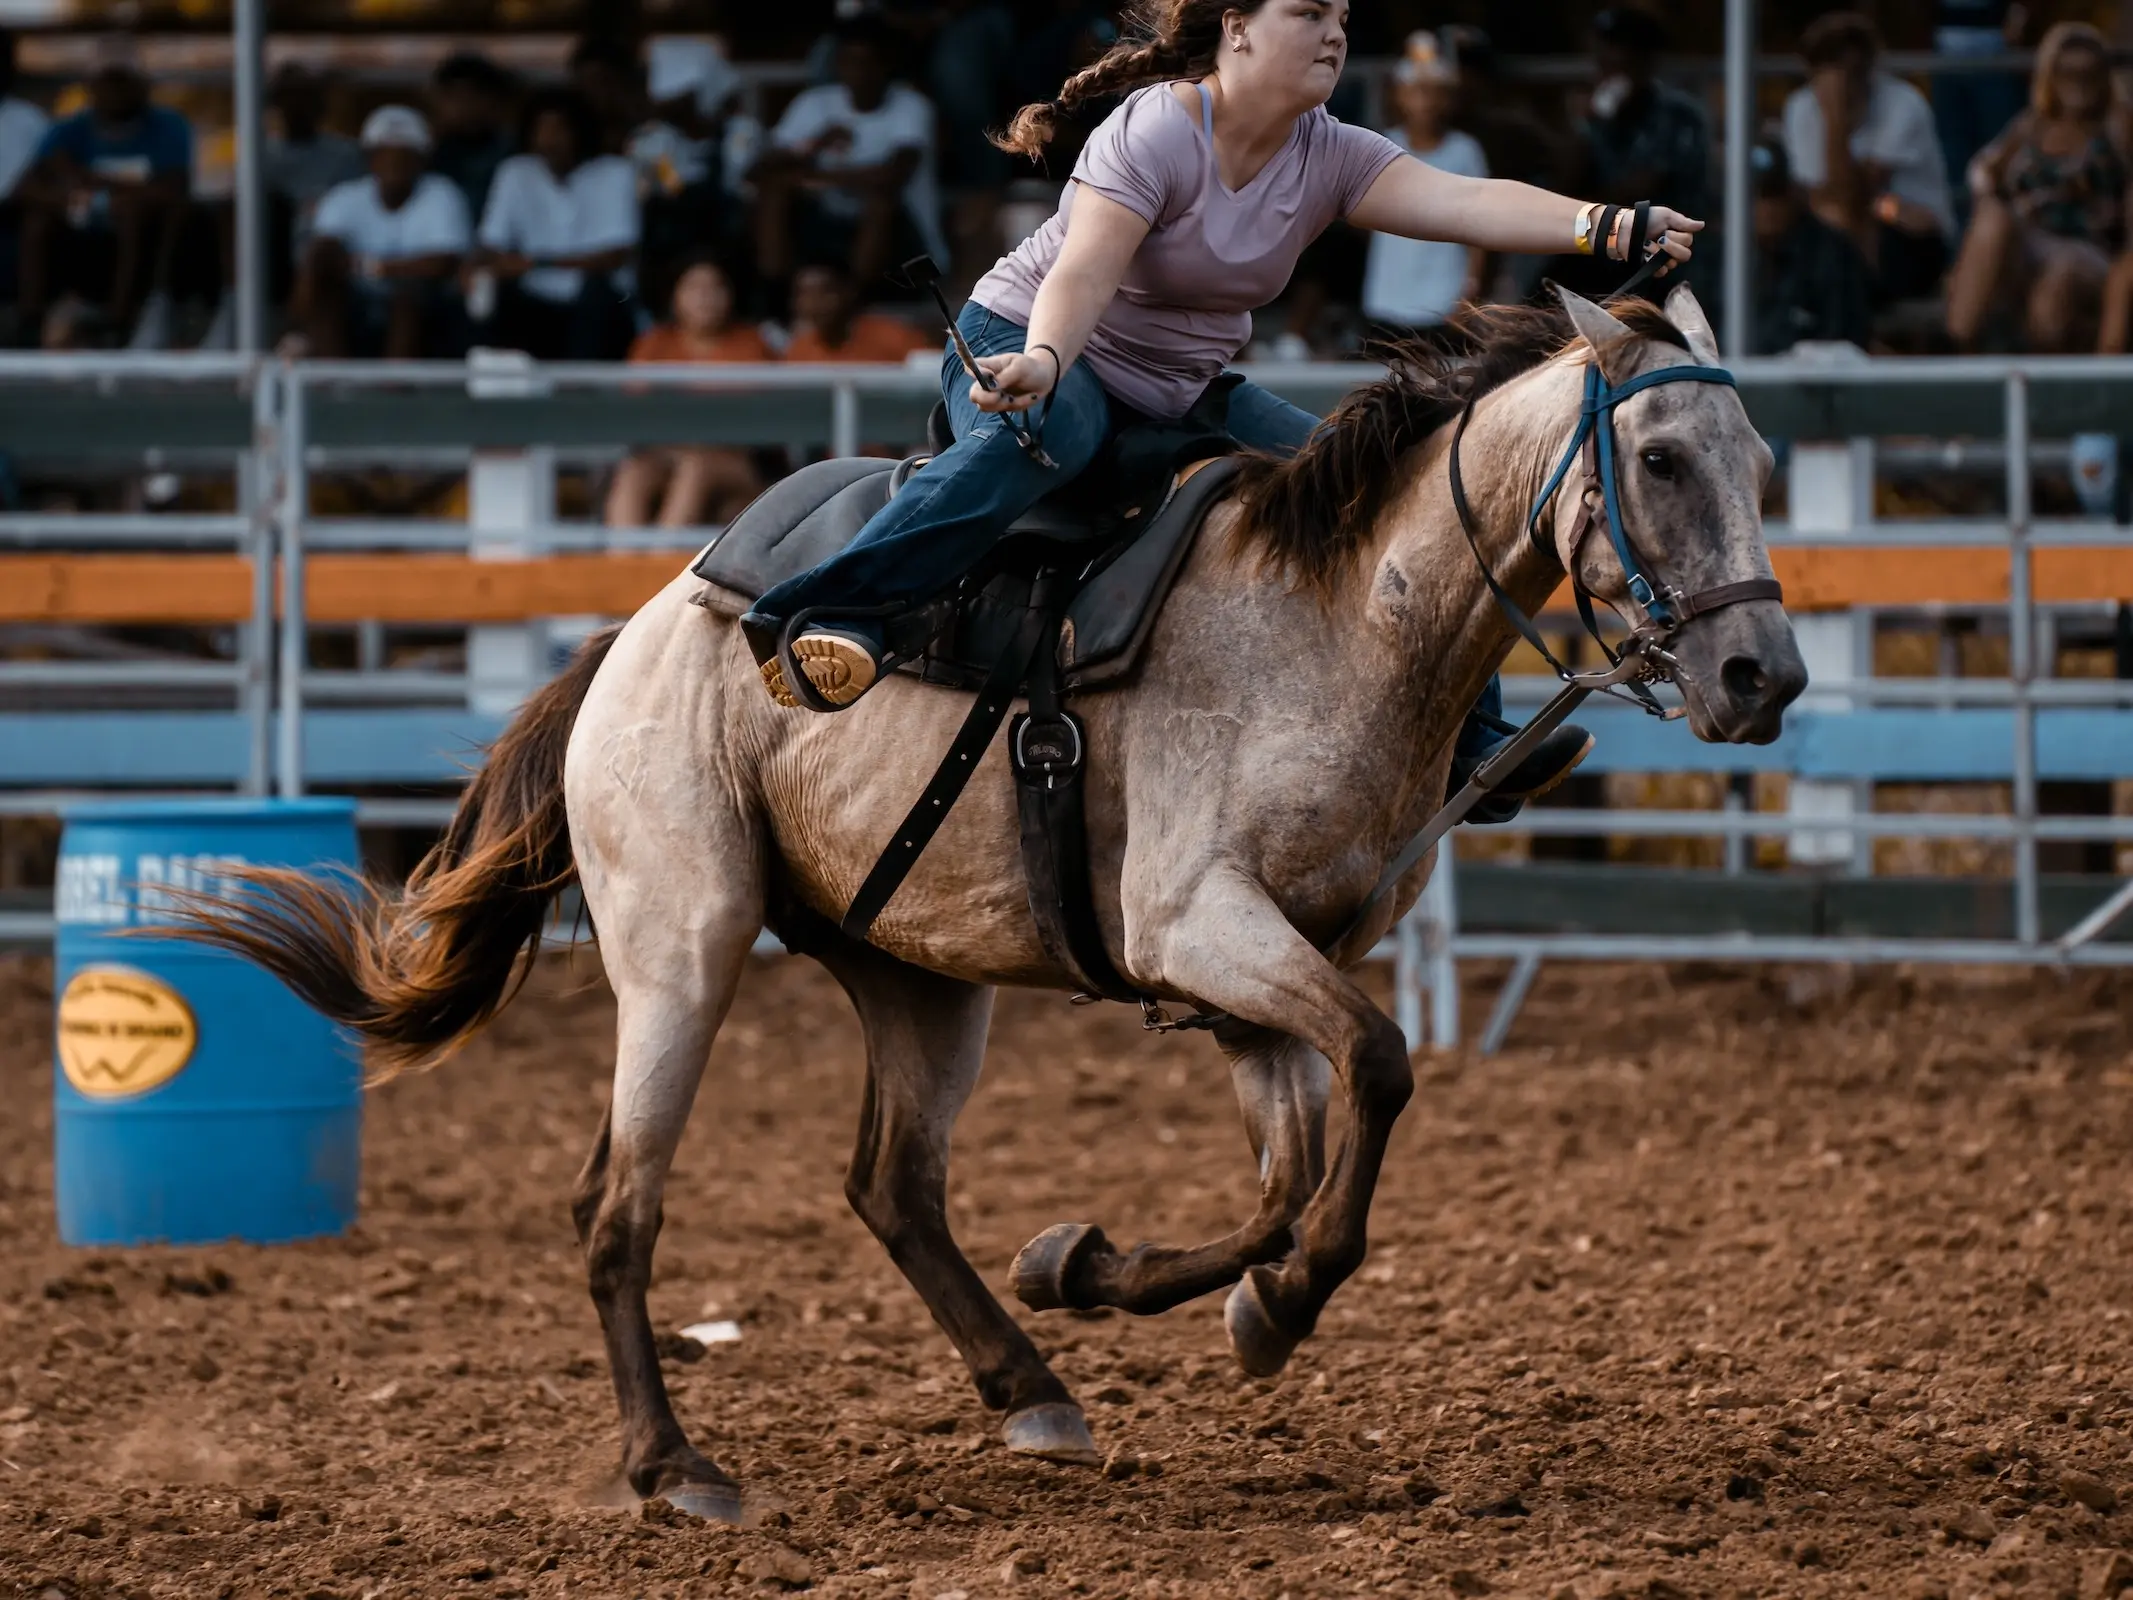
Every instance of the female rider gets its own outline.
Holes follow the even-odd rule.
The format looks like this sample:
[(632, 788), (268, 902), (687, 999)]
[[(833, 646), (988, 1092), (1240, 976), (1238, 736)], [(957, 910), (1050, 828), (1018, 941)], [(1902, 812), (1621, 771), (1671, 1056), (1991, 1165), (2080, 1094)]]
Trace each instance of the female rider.
[[(1628, 210), (1607, 241), (1591, 238), (1600, 209), (1515, 182), (1456, 177), (1404, 154), (1378, 133), (1340, 123), (1324, 109), (1346, 63), (1348, 0), (1138, 0), (1121, 43), (1066, 83), (1056, 101), (1023, 107), (999, 144), (1025, 157), (1042, 154), (1058, 115), (1086, 102), (1132, 90), (1090, 136), (1054, 216), (976, 285), (958, 325), (996, 389), (966, 379), (952, 345), (943, 360), (943, 387), (956, 442), (910, 479), (840, 555), (764, 593), (745, 622), (774, 698), (796, 704), (766, 643), (801, 610), (926, 602), (975, 566), (1015, 517), (1087, 466), (1110, 436), (1133, 417), (1180, 418), (1250, 338), (1252, 311), (1279, 297), (1302, 250), (1337, 217), (1369, 230), (1520, 254), (1603, 249), (1618, 259), (1627, 252)], [(877, 629), (852, 618), (804, 625), (791, 654), (823, 701), (843, 708), (878, 677), (885, 645)], [(1229, 395), (1227, 429), (1242, 446), (1285, 454), (1299, 449), (1319, 420), (1247, 381)], [(1567, 725), (1529, 756), (1500, 792), (1510, 802), (1552, 788), (1589, 750), (1590, 735)], [(1494, 684), (1461, 736), (1457, 756), (1468, 768), (1502, 737)], [(1700, 222), (1654, 205), (1648, 227), (1670, 257), (1685, 261)], [(1049, 467), (1022, 446), (1006, 417), (1050, 398), (1040, 437)]]

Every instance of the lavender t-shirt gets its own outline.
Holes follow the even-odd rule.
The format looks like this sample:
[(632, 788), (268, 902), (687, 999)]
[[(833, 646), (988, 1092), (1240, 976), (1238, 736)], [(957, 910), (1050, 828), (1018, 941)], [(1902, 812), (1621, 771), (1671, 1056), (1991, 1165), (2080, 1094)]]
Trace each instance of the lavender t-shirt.
[(1233, 192), (1218, 177), (1204, 95), (1199, 110), (1189, 109), (1167, 83), (1138, 89), (1091, 134), (1055, 215), (975, 285), (971, 298), (988, 309), (1026, 325), (1039, 284), (1060, 256), (1077, 184), (1086, 184), (1146, 219), (1151, 227), (1085, 346), (1084, 356), (1108, 393), (1149, 416), (1172, 419), (1183, 414), (1251, 337), (1251, 312), (1279, 298), (1303, 249), (1333, 221), (1348, 214), (1401, 151), (1375, 131), (1343, 124), (1319, 106), (1298, 120), (1286, 144), (1251, 181)]

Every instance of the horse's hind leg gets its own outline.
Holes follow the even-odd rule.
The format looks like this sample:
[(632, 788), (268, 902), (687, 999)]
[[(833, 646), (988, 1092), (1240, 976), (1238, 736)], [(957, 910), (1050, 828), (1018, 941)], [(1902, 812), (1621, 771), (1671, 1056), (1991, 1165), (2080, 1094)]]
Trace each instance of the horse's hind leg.
[(947, 1224), (945, 1196), (951, 1130), (979, 1077), (994, 991), (908, 967), (872, 949), (842, 939), (816, 953), (853, 998), (866, 1039), (867, 1072), (857, 1144), (845, 1185), (848, 1198), (966, 1362), (985, 1406), (1007, 1413), (1002, 1432), (1009, 1449), (1057, 1461), (1092, 1465), (1098, 1459), (1082, 1411), (960, 1251)]
[(1324, 1124), (1331, 1072), (1324, 1057), (1300, 1041), (1264, 1028), (1228, 1023), (1218, 1027), (1216, 1037), (1231, 1061), (1233, 1078), (1252, 1148), (1260, 1169), (1260, 1200), (1254, 1215), (1233, 1233), (1199, 1247), (1179, 1248), (1145, 1243), (1121, 1253), (1091, 1224), (1062, 1224), (1039, 1235), (1017, 1256), (1012, 1275), (1016, 1294), (1033, 1309), (1113, 1307), (1137, 1314), (1154, 1314), (1235, 1283), (1249, 1267), (1283, 1260), (1294, 1247), (1293, 1226), (1322, 1180)]
[(660, 1496), (700, 1516), (737, 1521), (741, 1496), (732, 1478), (691, 1446), (674, 1415), (662, 1376), (646, 1298), (668, 1172), (720, 1023), (730, 1002), (761, 918), (760, 901), (748, 883), (702, 884), (694, 907), (662, 913), (654, 895), (613, 905), (595, 902), (603, 956), (619, 1007), (614, 1098), (579, 1181), (573, 1211), (602, 1328), (621, 1415), (624, 1475), (639, 1495)]

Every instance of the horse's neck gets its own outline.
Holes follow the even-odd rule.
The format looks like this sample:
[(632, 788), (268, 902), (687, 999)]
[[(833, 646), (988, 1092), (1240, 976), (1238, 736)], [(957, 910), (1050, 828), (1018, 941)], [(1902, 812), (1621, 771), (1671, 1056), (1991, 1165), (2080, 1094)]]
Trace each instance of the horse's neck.
[[(1389, 532), (1370, 577), (1368, 604), (1375, 622), (1401, 634), (1400, 653), (1424, 702), (1431, 733), (1452, 731), (1510, 649), (1516, 634), (1492, 594), (1459, 522), (1449, 484), (1450, 428), (1432, 444), (1411, 486), (1388, 511)], [(1479, 402), (1459, 446), (1462, 484), (1473, 513), (1474, 542), (1500, 585), (1529, 616), (1543, 605), (1562, 577), (1561, 567), (1526, 536), (1526, 515), (1575, 430), (1583, 365), (1557, 359), (1505, 385)]]

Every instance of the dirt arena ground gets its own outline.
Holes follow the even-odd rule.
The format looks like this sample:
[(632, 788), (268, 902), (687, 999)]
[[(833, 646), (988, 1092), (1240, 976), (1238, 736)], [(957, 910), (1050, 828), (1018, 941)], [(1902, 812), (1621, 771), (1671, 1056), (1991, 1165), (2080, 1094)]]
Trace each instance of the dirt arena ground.
[[(2133, 1576), (2133, 985), (2094, 978), (1589, 970), (1545, 974), (1505, 1056), (1426, 1058), (1379, 1197), (1371, 1258), (1278, 1383), (1245, 1380), (1229, 1362), (1215, 1300), (1144, 1323), (1113, 1315), (1030, 1319), (1115, 1460), (1104, 1473), (1047, 1467), (1005, 1455), (946, 1343), (840, 1197), (860, 1074), (855, 1024), (810, 963), (763, 964), (727, 1025), (670, 1193), (653, 1310), (665, 1326), (734, 1317), (744, 1337), (669, 1363), (684, 1423), (752, 1489), (759, 1525), (727, 1530), (637, 1507), (616, 1480), (613, 1405), (565, 1205), (606, 1091), (609, 1006), (591, 958), (557, 963), (465, 1058), (372, 1098), (362, 1224), (350, 1238), (281, 1250), (69, 1252), (55, 1242), (49, 1192), (48, 967), (0, 960), (0, 1596), (699, 1596), (779, 1592), (976, 1600), (1012, 1594), (1283, 1596), (2108, 1596)], [(1124, 1009), (1004, 996), (987, 1081), (960, 1129), (953, 1218), (990, 1281), (1041, 1225), (1087, 1217), (1126, 1239), (1208, 1237), (1248, 1212), (1253, 1174), (1218, 1054), (1204, 1038), (1144, 1038)]]

